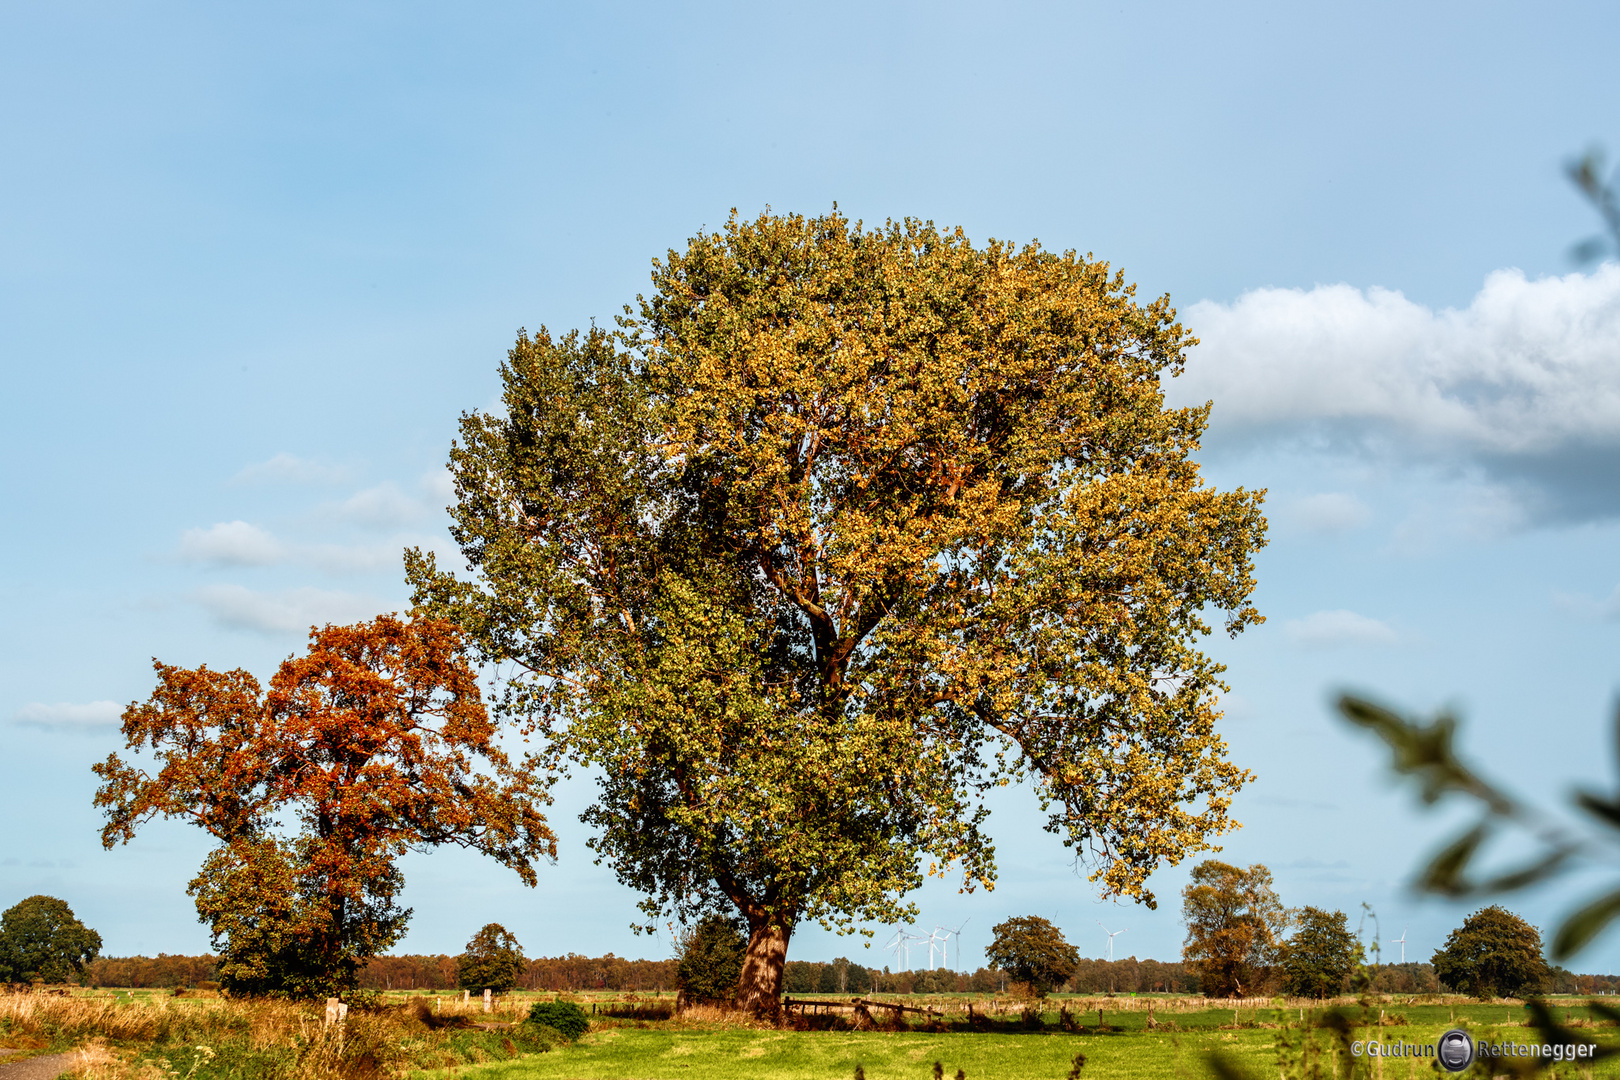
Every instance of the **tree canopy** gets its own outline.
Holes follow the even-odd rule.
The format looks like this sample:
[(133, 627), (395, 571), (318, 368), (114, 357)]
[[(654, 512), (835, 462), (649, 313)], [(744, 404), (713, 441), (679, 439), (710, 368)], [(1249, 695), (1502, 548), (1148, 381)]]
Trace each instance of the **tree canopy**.
[(1212, 859), (1197, 864), (1183, 893), (1183, 918), (1187, 928), (1182, 957), (1200, 976), (1202, 992), (1206, 997), (1243, 996), (1257, 992), (1270, 979), (1278, 959), (1278, 947), (1292, 917), (1274, 891), (1270, 870), (1258, 863), (1244, 869)]
[(1287, 992), (1300, 996), (1321, 998), (1334, 996), (1341, 991), (1362, 958), (1363, 950), (1355, 935), (1347, 929), (1347, 916), (1341, 911), (1329, 911), (1307, 905), (1299, 911), (1296, 930), (1281, 950), (1281, 966)]
[(1012, 979), (1028, 984), (1037, 996), (1044, 997), (1072, 975), (1079, 963), (1079, 952), (1065, 940), (1059, 928), (1038, 915), (1009, 919), (993, 927), (993, 942), (986, 952), (986, 959), (991, 966), (1007, 973)]
[(1461, 927), (1451, 932), (1444, 947), (1436, 951), (1431, 960), (1438, 980), (1449, 988), (1481, 998), (1499, 996), (1517, 997), (1542, 991), (1551, 974), (1543, 955), (1539, 931), (1519, 916), (1497, 905), (1491, 905), (1468, 916)]
[(25, 899), (0, 914), (0, 982), (39, 982), (57, 984), (77, 981), (87, 964), (98, 957), (102, 943), (99, 934), (79, 921), (66, 901), (45, 895), (35, 895)]
[(467, 944), (463, 953), (457, 958), (458, 986), (463, 989), (505, 991), (512, 989), (528, 967), (521, 946), (515, 937), (499, 923), (489, 923), (479, 930)]
[(596, 851), (645, 896), (647, 919), (735, 910), (750, 928), (741, 998), (756, 1008), (775, 1002), (791, 931), (806, 918), (845, 929), (857, 921), (904, 922), (914, 911), (902, 898), (928, 874), (953, 866), (967, 889), (994, 883), (982, 796), (991, 787), (1028, 777), (1049, 811), (1048, 828), (1090, 860), (1105, 892), (1153, 902), (1147, 876), (1230, 829), (1229, 798), (1246, 779), (1216, 732), (1221, 668), (1195, 647), (1217, 611), (1232, 635), (1255, 621), (1251, 556), (1265, 541), (1260, 492), (1211, 490), (1192, 459), (1209, 407), (1166, 409), (1160, 379), (1180, 372), (1190, 339), (1165, 298), (1141, 305), (1122, 275), (1089, 258), (968, 239), (913, 220), (868, 230), (836, 214), (733, 220), (654, 264), (653, 293), (612, 332), (521, 335), (506, 361), (501, 412), (466, 415), (450, 462), (457, 490), (453, 530), (473, 577), (441, 572), (430, 554), (407, 555), (419, 610), (453, 620), (507, 677), (502, 705), (541, 733), (544, 752), (593, 766), (604, 779), (588, 818)]
[(447, 622), (381, 617), (369, 623), (312, 629), (308, 653), (283, 662), (266, 693), (249, 672), (179, 668), (154, 661), (159, 683), (148, 702), (131, 704), (122, 717), (128, 749), (147, 748), (159, 766), (154, 775), (114, 754), (94, 768), (103, 781), (94, 802), (105, 811), (104, 847), (131, 840), (139, 824), (155, 816), (190, 820), (220, 841), (189, 888), (221, 951), (220, 982), (237, 993), (323, 996), (353, 985), (359, 962), (386, 949), (402, 934), (410, 913), (395, 902), (403, 880), (394, 860), (409, 849), (449, 843), (483, 852), (535, 883), (534, 860), (555, 855), (555, 841), (539, 810), (546, 793), (529, 771), (513, 765), (499, 745), (474, 672), (461, 652), (458, 634)]

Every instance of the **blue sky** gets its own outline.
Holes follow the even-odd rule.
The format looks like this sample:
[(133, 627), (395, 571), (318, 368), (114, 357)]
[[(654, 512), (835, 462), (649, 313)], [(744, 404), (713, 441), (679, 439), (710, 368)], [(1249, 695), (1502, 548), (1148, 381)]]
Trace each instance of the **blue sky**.
[[(61, 5), (0, 9), (0, 397), (5, 529), (0, 534), (0, 905), (40, 891), (66, 898), (116, 954), (203, 951), (207, 939), (183, 890), (207, 846), (186, 827), (157, 825), (112, 854), (99, 849), (90, 764), (118, 747), (113, 707), (151, 692), (150, 659), (272, 672), (314, 621), (355, 619), (404, 604), (398, 550), (413, 542), (446, 551), (444, 459), (459, 413), (495, 402), (498, 364), (518, 329), (605, 321), (646, 286), (650, 260), (736, 208), (925, 217), (971, 234), (1095, 252), (1154, 295), (1167, 291), (1202, 342), (1172, 395), (1217, 403), (1203, 461), (1215, 483), (1268, 488), (1272, 541), (1258, 564), (1264, 628), (1210, 646), (1231, 668), (1226, 730), (1235, 760), (1256, 772), (1223, 857), (1271, 865), (1286, 903), (1377, 910), (1387, 938), (1407, 927), (1408, 958), (1427, 958), (1464, 910), (1407, 893), (1408, 872), (1460, 816), (1423, 817), (1386, 779), (1380, 750), (1329, 716), (1334, 689), (1356, 686), (1409, 706), (1462, 708), (1468, 749), (1488, 771), (1554, 802), (1575, 782), (1612, 783), (1620, 576), (1620, 267), (1575, 269), (1566, 253), (1598, 223), (1560, 173), (1571, 154), (1620, 137), (1612, 59), (1620, 15), (1611, 4), (1453, 4), (551, 5)], [(456, 951), (487, 920), (505, 923), (533, 954), (665, 955), (669, 943), (631, 936), (634, 897), (589, 860), (576, 819), (589, 791), (572, 787), (554, 807), (564, 851), (533, 892), (496, 867), (450, 852), (408, 858), (409, 951)], [(923, 929), (963, 922), (964, 960), (976, 964), (995, 921), (1032, 912), (1054, 918), (1091, 955), (1122, 925), (1115, 954), (1176, 958), (1184, 867), (1156, 875), (1159, 911), (1101, 903), (1019, 791), (996, 807), (1000, 887), (966, 898), (937, 882), (920, 893)], [(1544, 929), (1585, 893), (1572, 882), (1513, 902)], [(893, 961), (811, 928), (795, 939), (794, 956)], [(1577, 965), (1603, 971), (1620, 959), (1620, 936)]]

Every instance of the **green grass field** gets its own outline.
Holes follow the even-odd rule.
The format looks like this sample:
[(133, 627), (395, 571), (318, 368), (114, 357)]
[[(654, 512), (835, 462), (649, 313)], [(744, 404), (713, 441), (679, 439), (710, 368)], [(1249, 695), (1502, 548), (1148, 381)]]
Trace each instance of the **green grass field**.
[[(1070, 1075), (1076, 1054), (1086, 1056), (1082, 1076), (1143, 1080), (1201, 1080), (1210, 1075), (1206, 1055), (1219, 1049), (1259, 1080), (1280, 1077), (1279, 1034), (1297, 1047), (1306, 1032), (1282, 1025), (1299, 1019), (1298, 1007), (1283, 1009), (1241, 1009), (1236, 1028), (1231, 1008), (1161, 1014), (1176, 1030), (1147, 1030), (1147, 1012), (1138, 1009), (1107, 1014), (1108, 1031), (1060, 1032), (787, 1031), (743, 1026), (605, 1022), (573, 1046), (518, 1060), (418, 1074), (422, 1078), (469, 1080), (730, 1080), (737, 1077), (789, 1080), (850, 1078), (859, 1066), (867, 1080), (926, 1080), (938, 1061), (945, 1077), (990, 1078), (1059, 1080)], [(1539, 1042), (1537, 1032), (1523, 1025), (1524, 1011), (1520, 1005), (1466, 1003), (1455, 1005), (1391, 1005), (1351, 1011), (1369, 1023), (1353, 1037), (1428, 1043), (1452, 1026), (1466, 1027), (1478, 1040)], [(1428, 1060), (1359, 1058), (1350, 1072), (1333, 1067), (1331, 1035), (1318, 1029), (1314, 1041), (1324, 1054), (1322, 1075), (1385, 1080), (1427, 1080), (1440, 1074)], [(1549, 1075), (1572, 1078), (1620, 1076), (1620, 1062), (1557, 1065)], [(1620, 1036), (1613, 1028), (1581, 1028), (1581, 1037), (1608, 1044)], [(1574, 1002), (1558, 1007), (1559, 1020), (1582, 1020), (1586, 1011)], [(1469, 1077), (1490, 1076), (1492, 1071), (1478, 1067)]]

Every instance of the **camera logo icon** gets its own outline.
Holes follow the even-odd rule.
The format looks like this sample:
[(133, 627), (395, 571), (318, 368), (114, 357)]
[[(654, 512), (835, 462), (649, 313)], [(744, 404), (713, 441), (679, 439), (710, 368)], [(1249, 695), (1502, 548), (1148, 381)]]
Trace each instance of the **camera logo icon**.
[(1472, 1062), (1475, 1052), (1475, 1045), (1470, 1035), (1460, 1028), (1454, 1028), (1444, 1033), (1440, 1038), (1437, 1049), (1437, 1057), (1442, 1067), (1449, 1072), (1460, 1072), (1467, 1068)]

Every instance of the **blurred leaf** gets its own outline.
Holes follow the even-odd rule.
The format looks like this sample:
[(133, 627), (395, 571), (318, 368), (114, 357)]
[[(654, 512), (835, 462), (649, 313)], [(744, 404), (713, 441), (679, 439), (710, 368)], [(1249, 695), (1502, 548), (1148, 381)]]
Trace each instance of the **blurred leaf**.
[(1608, 229), (1609, 238), (1592, 238), (1575, 245), (1571, 252), (1571, 258), (1577, 262), (1590, 262), (1602, 256), (1611, 244), (1620, 253), (1620, 191), (1616, 190), (1620, 182), (1620, 171), (1610, 178), (1605, 178), (1606, 162), (1604, 151), (1595, 147), (1579, 158), (1567, 161), (1565, 165), (1566, 176), (1599, 213)]
[(1586, 239), (1571, 246), (1568, 256), (1571, 261), (1580, 264), (1586, 264), (1599, 260), (1606, 252), (1609, 246), (1607, 239), (1599, 236)]
[(1515, 812), (1512, 802), (1462, 765), (1452, 749), (1457, 720), (1444, 712), (1427, 724), (1412, 722), (1385, 707), (1347, 693), (1339, 699), (1338, 708), (1350, 722), (1373, 731), (1393, 750), (1392, 766), (1399, 774), (1416, 776), (1422, 785), (1420, 793), (1425, 802), (1432, 804), (1449, 791), (1458, 791), (1472, 795), (1487, 804), (1494, 813), (1506, 816)]
[(1481, 822), (1440, 851), (1430, 862), (1415, 884), (1419, 890), (1452, 897), (1463, 897), (1475, 890), (1461, 878), (1467, 865), (1491, 831), (1488, 822)]
[(1576, 804), (1613, 827), (1620, 828), (1620, 804), (1585, 791), (1578, 791), (1575, 797)]
[(1253, 1076), (1247, 1071), (1232, 1057), (1226, 1054), (1217, 1051), (1209, 1054), (1206, 1059), (1211, 1070), (1219, 1080), (1256, 1080)]
[[(1532, 999), (1525, 1006), (1530, 1015), (1530, 1024), (1540, 1033), (1543, 1042), (1548, 1044), (1590, 1042), (1590, 1036), (1576, 1032), (1559, 1024), (1554, 1014), (1544, 1001)], [(1584, 1060), (1595, 1061), (1620, 1053), (1620, 1046), (1598, 1046), (1592, 1057)], [(1541, 1059), (1540, 1068), (1552, 1064), (1552, 1059)], [(1611, 1019), (1619, 1017), (1612, 1009), (1602, 1008), (1603, 1012), (1612, 1014)], [(1595, 1012), (1600, 1008), (1594, 1001), (1591, 1005)]]
[(1524, 868), (1494, 877), (1473, 888), (1474, 892), (1489, 893), (1513, 891), (1538, 882), (1557, 873), (1574, 853), (1568, 849), (1558, 849)]
[(1587, 1004), (1590, 1011), (1600, 1017), (1613, 1023), (1620, 1024), (1620, 1010), (1598, 1000), (1589, 1000)]
[(1605, 156), (1602, 150), (1594, 149), (1589, 151), (1580, 158), (1567, 163), (1565, 169), (1566, 175), (1583, 193), (1595, 198), (1601, 195), (1603, 188), (1602, 174), (1604, 169)]
[[(1620, 769), (1620, 707), (1617, 706), (1614, 723), (1614, 747), (1616, 754), (1616, 763), (1617, 769)], [(1617, 242), (1620, 242), (1620, 237), (1617, 237)]]
[(1580, 950), (1605, 928), (1620, 912), (1620, 891), (1616, 891), (1587, 905), (1565, 920), (1556, 933), (1552, 949), (1554, 959), (1561, 961), (1568, 958)]

